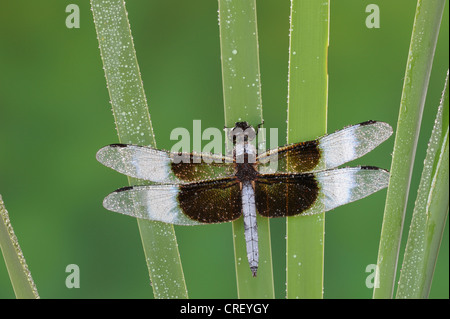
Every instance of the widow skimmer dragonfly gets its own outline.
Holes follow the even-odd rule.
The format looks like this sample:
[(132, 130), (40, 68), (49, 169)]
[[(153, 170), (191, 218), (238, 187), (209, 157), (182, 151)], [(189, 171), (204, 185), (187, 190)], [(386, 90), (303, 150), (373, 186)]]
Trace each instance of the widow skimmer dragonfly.
[[(341, 168), (336, 167), (365, 155), (392, 135), (392, 127), (384, 122), (367, 121), (321, 137), (311, 141), (292, 144), (266, 151), (258, 155), (252, 142), (256, 133), (254, 128), (246, 122), (237, 122), (230, 135), (233, 142), (233, 157), (214, 154), (198, 153), (176, 153), (138, 145), (114, 144), (103, 147), (97, 152), (97, 160), (104, 165), (128, 176), (153, 182), (151, 185), (124, 187), (113, 192), (104, 199), (103, 205), (106, 209), (135, 217), (179, 225), (196, 225), (227, 222), (243, 217), (248, 261), (253, 276), (257, 275), (258, 261), (258, 238), (256, 214), (266, 217), (302, 216), (324, 212), (365, 197), (388, 186), (389, 172), (376, 167), (364, 166)], [(276, 161), (278, 172), (264, 173), (272, 161)]]

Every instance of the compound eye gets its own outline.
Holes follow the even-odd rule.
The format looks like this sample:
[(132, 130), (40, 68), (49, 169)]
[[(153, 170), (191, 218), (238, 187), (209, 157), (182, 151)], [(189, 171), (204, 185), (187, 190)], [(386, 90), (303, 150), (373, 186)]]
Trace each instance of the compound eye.
[(254, 139), (256, 135), (256, 133), (253, 127), (251, 127), (247, 128), (244, 132), (245, 136), (245, 139), (250, 141)]

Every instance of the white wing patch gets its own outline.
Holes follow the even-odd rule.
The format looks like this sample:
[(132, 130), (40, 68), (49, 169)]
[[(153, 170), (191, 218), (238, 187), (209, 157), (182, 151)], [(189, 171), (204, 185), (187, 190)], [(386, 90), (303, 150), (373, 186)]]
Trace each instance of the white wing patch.
[[(233, 159), (217, 154), (193, 153), (172, 153), (165, 151), (137, 145), (117, 144), (113, 144), (101, 148), (97, 153), (97, 160), (104, 165), (128, 176), (158, 183), (179, 184), (215, 178), (221, 178), (230, 176), (234, 174)], [(181, 161), (187, 161), (188, 164), (192, 159), (192, 163), (200, 163), (193, 168), (197, 174), (188, 181), (184, 180), (175, 175), (172, 169), (172, 163), (178, 164)], [(191, 159), (191, 155), (195, 157)]]
[(319, 196), (313, 206), (299, 216), (315, 214), (331, 210), (339, 206), (359, 200), (387, 187), (389, 182), (389, 172), (385, 170), (371, 167), (348, 167), (350, 168), (335, 169), (323, 171), (315, 173), (316, 180), (318, 181), (320, 191)]
[(153, 149), (147, 149), (141, 148), (133, 155), (130, 163), (136, 172), (136, 176), (142, 176), (138, 178), (149, 180), (156, 182), (163, 182), (169, 179), (170, 173), (170, 166), (171, 160), (168, 153)]
[(166, 152), (150, 148), (132, 145), (115, 144), (106, 146), (99, 150), (96, 157), (100, 163), (117, 171), (128, 176), (155, 182), (164, 182), (171, 181), (175, 182), (176, 178), (170, 176), (170, 167), (171, 159), (168, 153)]
[(392, 135), (392, 128), (389, 124), (382, 122), (369, 122), (355, 125), (348, 127), (329, 135), (319, 138), (319, 148), (321, 149), (324, 163), (326, 169), (337, 167), (345, 163), (361, 157), (372, 150)]
[(151, 185), (147, 186), (137, 186), (120, 189), (108, 195), (103, 202), (103, 206), (108, 210), (139, 218), (163, 222), (178, 225), (200, 225), (201, 223), (190, 219), (182, 213), (177, 200), (179, 190), (177, 186), (173, 185)]

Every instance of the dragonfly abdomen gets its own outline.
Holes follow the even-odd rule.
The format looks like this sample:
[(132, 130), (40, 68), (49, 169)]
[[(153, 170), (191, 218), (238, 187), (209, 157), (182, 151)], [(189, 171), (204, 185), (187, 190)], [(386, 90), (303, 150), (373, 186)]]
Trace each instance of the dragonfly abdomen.
[(257, 224), (256, 215), (255, 194), (254, 189), (251, 182), (247, 181), (242, 183), (242, 209), (244, 221), (244, 231), (246, 243), (246, 247), (248, 260), (252, 274), (255, 277), (257, 273), (259, 255), (258, 250), (258, 239)]

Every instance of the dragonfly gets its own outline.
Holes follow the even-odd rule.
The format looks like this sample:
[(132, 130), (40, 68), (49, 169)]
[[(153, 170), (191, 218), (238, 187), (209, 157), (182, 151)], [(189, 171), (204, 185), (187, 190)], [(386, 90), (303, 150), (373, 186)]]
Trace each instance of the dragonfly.
[[(172, 152), (145, 146), (126, 144), (111, 144), (100, 149), (95, 157), (100, 163), (118, 172), (134, 178), (150, 181), (150, 185), (123, 187), (109, 194), (103, 201), (103, 206), (108, 210), (140, 218), (177, 225), (200, 225), (229, 222), (243, 218), (248, 263), (253, 277), (257, 275), (259, 255), (258, 242), (257, 214), (266, 217), (306, 216), (330, 211), (339, 206), (361, 199), (387, 187), (389, 180), (389, 171), (374, 166), (338, 167), (368, 153), (391, 136), (392, 128), (389, 124), (377, 121), (368, 121), (346, 127), (329, 135), (325, 135), (314, 140), (286, 145), (257, 154), (254, 139), (257, 131), (247, 122), (237, 122), (230, 133), (233, 149), (229, 156), (219, 154), (203, 153)], [(272, 163), (276, 163), (276, 172), (271, 171)]]

